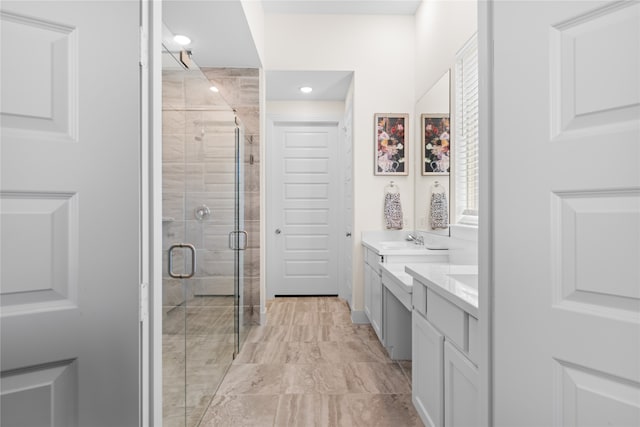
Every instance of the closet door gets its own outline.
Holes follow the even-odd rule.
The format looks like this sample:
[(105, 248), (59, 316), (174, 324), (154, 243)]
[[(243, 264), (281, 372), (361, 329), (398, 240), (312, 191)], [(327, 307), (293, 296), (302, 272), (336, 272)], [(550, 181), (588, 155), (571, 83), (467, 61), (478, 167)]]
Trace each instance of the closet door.
[(272, 123), (268, 137), (270, 146), (267, 173), (269, 177), (268, 224), (267, 279), (267, 297), (277, 295), (338, 295), (338, 243), (341, 239), (339, 212), (340, 202), (340, 175), (338, 169), (338, 122), (305, 122), (277, 121)]

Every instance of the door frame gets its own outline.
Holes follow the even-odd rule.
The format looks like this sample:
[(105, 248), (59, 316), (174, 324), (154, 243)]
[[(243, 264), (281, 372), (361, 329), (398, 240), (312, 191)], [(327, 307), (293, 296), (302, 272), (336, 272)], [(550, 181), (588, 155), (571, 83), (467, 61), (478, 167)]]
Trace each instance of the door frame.
[(162, 424), (162, 237), (162, 42), (162, 2), (141, 0), (141, 35), (140, 39), (141, 61), (140, 75), (141, 81), (141, 223), (141, 293), (140, 298), (141, 324), (140, 363), (141, 367), (140, 390), (141, 407), (140, 426), (145, 427)]
[(480, 396), (480, 425), (493, 425), (493, 318), (494, 313), (493, 302), (494, 253), (493, 228), (494, 221), (491, 208), (493, 197), (493, 135), (494, 130), (493, 123), (493, 81), (494, 77), (493, 62), (493, 0), (478, 0), (478, 50), (479, 84), (479, 143), (483, 148), (479, 153), (479, 179), (482, 184), (479, 190), (478, 258), (478, 266), (479, 276), (478, 281), (480, 349), (479, 362), (480, 382), (479, 386)]
[[(344, 115), (338, 114), (300, 115), (298, 114), (267, 114), (266, 122), (265, 165), (265, 195), (273, 193), (272, 182), (270, 178), (271, 170), (274, 160), (272, 150), (267, 149), (273, 144), (276, 123), (282, 122), (318, 124), (321, 123), (336, 123), (338, 143), (339, 147), (343, 147), (344, 134), (341, 130), (344, 125), (343, 121)], [(269, 231), (275, 228), (274, 216), (272, 211), (273, 205), (269, 197), (265, 197), (265, 244), (265, 287), (264, 291), (267, 298), (271, 295), (269, 292), (269, 283), (273, 281), (273, 270), (270, 266), (273, 259), (275, 242), (273, 236)], [(337, 277), (339, 281), (344, 275), (345, 266), (344, 264), (344, 251), (352, 249), (340, 244), (338, 246), (338, 268)], [(342, 201), (344, 198), (344, 185), (338, 185), (338, 196), (340, 199), (336, 205), (341, 212), (345, 209)], [(344, 215), (339, 215), (339, 224), (342, 233), (344, 230)], [(340, 295), (341, 287), (338, 283), (339, 298), (347, 299), (346, 295)], [(342, 171), (339, 177), (342, 178)], [(261, 312), (265, 309), (261, 307)], [(339, 242), (342, 241), (339, 237)]]

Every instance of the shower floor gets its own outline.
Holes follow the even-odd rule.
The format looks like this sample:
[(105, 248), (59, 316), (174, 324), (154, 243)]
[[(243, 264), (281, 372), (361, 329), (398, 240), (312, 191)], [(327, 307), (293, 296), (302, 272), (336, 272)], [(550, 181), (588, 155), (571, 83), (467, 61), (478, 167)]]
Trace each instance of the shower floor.
[(233, 359), (234, 343), (234, 296), (202, 296), (192, 298), (184, 305), (171, 309), (163, 317), (163, 426), (168, 427), (194, 427), (198, 425)]

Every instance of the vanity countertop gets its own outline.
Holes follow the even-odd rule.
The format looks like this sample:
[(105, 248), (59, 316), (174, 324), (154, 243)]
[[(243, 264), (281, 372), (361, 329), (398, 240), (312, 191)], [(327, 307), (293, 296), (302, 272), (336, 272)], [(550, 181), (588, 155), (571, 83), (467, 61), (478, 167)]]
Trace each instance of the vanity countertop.
[(380, 255), (438, 255), (440, 256), (449, 254), (447, 249), (429, 249), (422, 245), (417, 245), (413, 242), (405, 240), (382, 239), (374, 237), (367, 237), (363, 236), (361, 243), (364, 246), (372, 250)]
[(413, 285), (413, 277), (405, 271), (405, 264), (401, 263), (381, 263), (381, 268), (387, 272), (396, 279), (396, 283), (400, 286), (401, 290), (407, 293), (412, 293)]
[(468, 313), (478, 319), (478, 265), (464, 265), (444, 263), (412, 263), (410, 264), (405, 264), (405, 271), (416, 280), (425, 285), (434, 292), (461, 308)]

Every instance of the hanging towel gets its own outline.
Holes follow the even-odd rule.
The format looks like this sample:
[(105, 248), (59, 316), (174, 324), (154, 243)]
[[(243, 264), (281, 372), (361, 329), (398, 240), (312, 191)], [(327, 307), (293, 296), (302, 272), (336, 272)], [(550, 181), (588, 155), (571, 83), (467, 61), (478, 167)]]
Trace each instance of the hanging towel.
[(403, 228), (403, 216), (399, 193), (385, 193), (384, 213), (386, 226), (387, 229), (397, 229), (399, 230)]
[(433, 192), (431, 198), (430, 220), (431, 228), (434, 229), (444, 229), (448, 228), (448, 205), (446, 195), (446, 193), (442, 192)]

